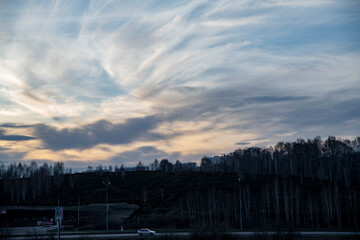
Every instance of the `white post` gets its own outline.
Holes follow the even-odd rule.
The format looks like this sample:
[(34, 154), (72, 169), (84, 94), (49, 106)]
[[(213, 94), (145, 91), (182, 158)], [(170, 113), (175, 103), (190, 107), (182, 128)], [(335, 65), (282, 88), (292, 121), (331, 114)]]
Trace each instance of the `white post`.
[(102, 183), (105, 185), (106, 189), (106, 232), (108, 232), (108, 212), (109, 208), (108, 203), (108, 185), (112, 184), (108, 181)]

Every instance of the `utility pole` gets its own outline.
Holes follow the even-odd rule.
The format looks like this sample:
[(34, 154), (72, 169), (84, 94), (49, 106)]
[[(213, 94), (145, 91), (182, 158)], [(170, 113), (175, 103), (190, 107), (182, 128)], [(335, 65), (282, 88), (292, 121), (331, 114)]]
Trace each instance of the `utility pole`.
[[(58, 218), (57, 222), (58, 228), (58, 240), (60, 240), (60, 234), (61, 222)], [(58, 209), (60, 209), (60, 201), (58, 196)]]
[(108, 203), (108, 185), (112, 184), (107, 180), (102, 183), (105, 185), (106, 189), (106, 232), (108, 232), (108, 212), (109, 208)]
[(80, 225), (80, 196), (78, 196), (78, 225)]
[(240, 209), (240, 230), (244, 229), (242, 227), (242, 201), (241, 194), (242, 196), (241, 191), (241, 179), (240, 177), (238, 178), (239, 184), (239, 193)]

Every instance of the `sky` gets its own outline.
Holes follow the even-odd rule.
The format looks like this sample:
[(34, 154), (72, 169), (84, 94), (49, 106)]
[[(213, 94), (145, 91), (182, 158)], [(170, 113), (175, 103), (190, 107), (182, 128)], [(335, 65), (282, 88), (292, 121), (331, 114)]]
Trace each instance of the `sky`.
[(65, 162), (65, 166), (75, 169), (84, 169), (89, 165), (116, 165), (134, 166), (140, 161), (146, 164), (165, 157), (173, 162), (200, 161), (201, 157), (218, 155), (253, 146), (263, 147), (273, 145), (280, 141), (293, 141), (299, 138), (308, 138), (334, 136), (351, 139), (360, 135), (360, 2), (356, 0), (315, 0), (159, 1), (53, 1), (49, 0), (39, 1), (1, 0), (0, 5), (0, 162), (7, 164), (15, 162)]

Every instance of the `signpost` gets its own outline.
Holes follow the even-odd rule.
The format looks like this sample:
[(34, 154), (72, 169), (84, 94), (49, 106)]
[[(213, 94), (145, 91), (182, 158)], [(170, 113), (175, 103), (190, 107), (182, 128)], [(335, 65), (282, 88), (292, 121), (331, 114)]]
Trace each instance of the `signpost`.
[(61, 222), (63, 218), (63, 207), (55, 207), (55, 221), (57, 221), (58, 231), (58, 240), (60, 240), (60, 232)]

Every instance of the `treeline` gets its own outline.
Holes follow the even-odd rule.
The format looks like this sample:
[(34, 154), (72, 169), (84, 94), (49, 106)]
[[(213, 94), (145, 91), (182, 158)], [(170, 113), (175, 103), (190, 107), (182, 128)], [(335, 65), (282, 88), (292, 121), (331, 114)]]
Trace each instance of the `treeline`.
[(30, 199), (40, 199), (49, 195), (54, 189), (59, 189), (63, 181), (64, 174), (71, 174), (72, 170), (69, 168), (65, 168), (63, 162), (57, 162), (52, 166), (45, 163), (41, 166), (38, 166), (36, 162), (32, 161), (30, 165), (18, 163), (20, 164), (12, 163), (6, 169), (3, 163), (0, 166), (0, 176), (1, 183), (0, 193), (2, 193), (1, 201), (6, 195), (10, 196), (11, 202), (16, 203)]
[(323, 141), (318, 137), (312, 140), (299, 139), (295, 142), (279, 143), (275, 147), (238, 149), (232, 153), (221, 156), (209, 157), (203, 157), (201, 161), (200, 170), (204, 172), (236, 172), (239, 180), (238, 190), (234, 187), (234, 191), (224, 191), (220, 189), (209, 189), (205, 191), (190, 192), (180, 204), (180, 217), (185, 213), (187, 221), (191, 224), (213, 226), (220, 224), (229, 227), (260, 228), (271, 227), (339, 228), (348, 227), (358, 230), (360, 218), (360, 186), (360, 137), (352, 141), (338, 139), (331, 137)]
[(196, 171), (207, 172), (219, 172), (232, 174), (236, 173), (237, 184), (232, 184), (233, 189), (215, 188), (210, 185), (206, 188), (201, 190), (189, 189), (188, 193), (179, 199), (177, 211), (173, 216), (173, 222), (176, 222), (178, 227), (203, 226), (230, 228), (271, 228), (285, 227), (290, 228), (339, 228), (359, 229), (360, 213), (360, 137), (352, 141), (329, 137), (324, 141), (318, 137), (307, 141), (300, 139), (294, 142), (279, 143), (273, 147), (239, 149), (229, 154), (211, 157), (202, 157), (200, 166)]
[[(149, 171), (176, 172), (203, 171), (201, 172), (234, 172), (239, 175), (248, 174), (255, 174), (271, 176), (275, 175), (284, 177), (295, 176), (325, 180), (342, 183), (348, 187), (353, 183), (360, 183), (360, 136), (351, 141), (346, 139), (344, 140), (333, 137), (329, 137), (324, 141), (318, 138), (305, 140), (299, 139), (294, 142), (280, 142), (274, 146), (263, 148), (254, 147), (243, 149), (239, 149), (231, 153), (213, 157), (202, 157), (200, 167), (194, 162), (182, 163), (178, 160), (174, 164), (164, 158), (160, 161), (156, 159), (146, 167), (140, 160), (136, 167), (130, 168), (125, 168), (124, 165), (112, 167), (113, 166), (104, 167), (100, 165), (94, 168), (89, 166), (86, 172), (96, 173), (100, 174), (112, 172), (118, 173), (124, 176), (126, 171)], [(2, 183), (0, 191), (11, 196), (11, 200), (17, 202), (24, 201), (28, 198), (34, 199), (46, 196), (50, 193), (50, 189), (54, 188), (59, 189), (63, 181), (63, 174), (72, 174), (72, 168), (65, 168), (64, 162), (57, 162), (52, 166), (45, 163), (39, 167), (36, 162), (31, 162), (30, 165), (13, 163), (6, 167), (3, 163), (0, 166), (0, 179)], [(71, 176), (67, 184), (74, 185), (74, 181)]]
[(202, 157), (201, 162), (200, 171), (211, 172), (236, 172), (240, 174), (254, 174), (269, 175), (296, 176), (321, 179), (338, 182), (343, 182), (347, 187), (353, 182), (360, 183), (360, 136), (352, 141), (348, 140), (337, 139), (334, 137), (330, 137), (323, 141), (318, 136), (317, 138), (308, 140), (300, 139), (294, 142), (280, 142), (273, 147), (262, 148), (254, 147), (248, 148), (243, 150), (239, 149), (229, 154), (213, 157)]
[(299, 177), (289, 179), (275, 176), (267, 177), (252, 175), (246, 175), (243, 179), (232, 191), (225, 191), (221, 189), (210, 188), (204, 191), (194, 191), (190, 192), (179, 202), (178, 207), (177, 222), (182, 223), (188, 226), (204, 226), (229, 228), (258, 229), (283, 227), (284, 228), (306, 228), (313, 229), (344, 228), (359, 229), (360, 209), (359, 202), (360, 194), (359, 187), (347, 187), (339, 184), (321, 181), (314, 181), (310, 179), (303, 179), (302, 183)]

